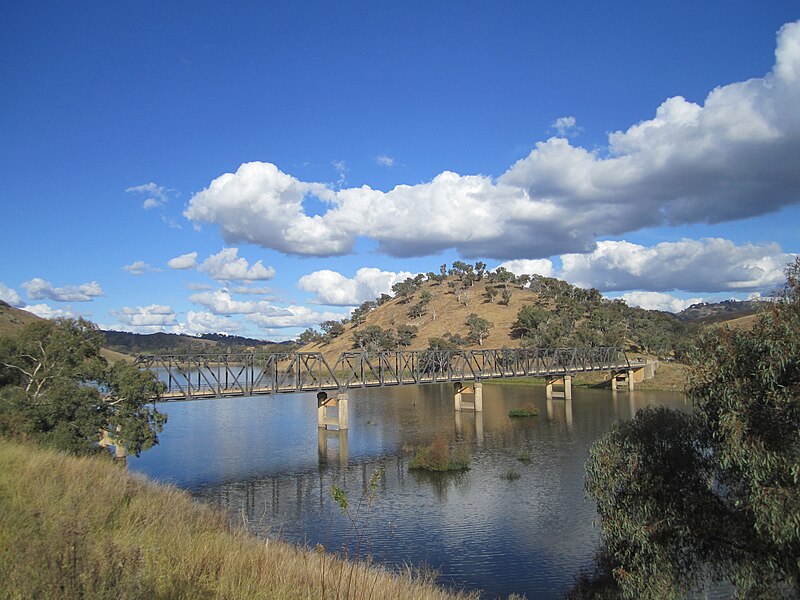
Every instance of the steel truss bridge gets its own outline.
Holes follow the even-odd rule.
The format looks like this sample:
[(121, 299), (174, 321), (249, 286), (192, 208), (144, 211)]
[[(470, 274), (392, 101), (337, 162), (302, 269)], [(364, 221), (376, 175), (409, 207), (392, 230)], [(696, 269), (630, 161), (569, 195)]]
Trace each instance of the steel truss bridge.
[(139, 368), (153, 372), (165, 386), (160, 400), (172, 400), (336, 390), (343, 392), (349, 389), (484, 380), (499, 378), (540, 377), (549, 378), (595, 371), (626, 372), (641, 365), (629, 361), (624, 351), (619, 348), (598, 347), (585, 349), (563, 348), (396, 351), (343, 353), (331, 366), (322, 353), (229, 353), (178, 355), (141, 355), (136, 362)]

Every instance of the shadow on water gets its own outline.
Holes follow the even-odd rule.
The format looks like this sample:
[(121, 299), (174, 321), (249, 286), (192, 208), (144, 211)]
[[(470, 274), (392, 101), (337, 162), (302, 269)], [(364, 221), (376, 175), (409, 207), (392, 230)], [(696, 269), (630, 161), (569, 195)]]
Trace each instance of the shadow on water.
[[(130, 461), (130, 468), (188, 489), (199, 499), (219, 507), (262, 537), (279, 537), (299, 544), (322, 544), (332, 551), (346, 546), (353, 532), (330, 493), (333, 484), (345, 490), (352, 507), (367, 494), (373, 471), (383, 468), (375, 502), (358, 516), (368, 544), (364, 551), (386, 565), (427, 565), (440, 571), (441, 582), (484, 591), (488, 597), (522, 592), (530, 598), (562, 598), (580, 568), (589, 565), (598, 540), (593, 503), (586, 499), (583, 489), (584, 465), (590, 445), (617, 420), (627, 418), (648, 404), (664, 404), (688, 411), (680, 394), (576, 389), (572, 400), (546, 399), (543, 387), (484, 385), (483, 413), (455, 412), (451, 385), (430, 385), (350, 391), (350, 429), (342, 432), (316, 429), (316, 397), (312, 394), (199, 401), (162, 405), (170, 417), (159, 446)], [(429, 444), (435, 436), (471, 449), (470, 470), (446, 475), (408, 471), (414, 447)], [(510, 419), (508, 411), (530, 403), (539, 410), (539, 417)]]

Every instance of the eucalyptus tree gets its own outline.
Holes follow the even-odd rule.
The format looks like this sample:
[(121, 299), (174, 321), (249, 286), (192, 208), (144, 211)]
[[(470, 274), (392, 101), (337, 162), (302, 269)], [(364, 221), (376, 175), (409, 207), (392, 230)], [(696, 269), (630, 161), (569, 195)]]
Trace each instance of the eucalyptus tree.
[(0, 338), (0, 432), (16, 437), (28, 438), (73, 453), (95, 453), (103, 430), (112, 431), (116, 442), (124, 446), (129, 453), (136, 455), (158, 443), (158, 435), (166, 421), (166, 415), (159, 413), (155, 405), (162, 387), (153, 374), (140, 371), (131, 364), (121, 362), (111, 365), (100, 355), (104, 337), (94, 324), (82, 319), (38, 320), (23, 327), (14, 334)]
[(800, 596), (800, 375), (800, 258), (788, 268), (784, 295), (761, 314), (751, 330), (714, 328), (703, 335), (690, 355), (692, 370), (688, 394), (696, 409), (690, 414), (659, 408), (640, 411), (634, 419), (622, 422), (592, 447), (587, 465), (586, 490), (597, 502), (601, 525), (604, 559), (594, 580), (607, 590), (611, 581), (625, 598), (661, 598), (681, 596), (698, 587), (709, 577), (733, 583), (738, 598), (779, 598)]

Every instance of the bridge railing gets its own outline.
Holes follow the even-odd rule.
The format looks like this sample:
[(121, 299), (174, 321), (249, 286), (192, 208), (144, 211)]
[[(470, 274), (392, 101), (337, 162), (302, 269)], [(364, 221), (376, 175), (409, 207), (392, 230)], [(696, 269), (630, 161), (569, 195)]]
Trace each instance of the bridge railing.
[(137, 360), (138, 367), (154, 372), (165, 385), (164, 399), (215, 397), (238, 395), (271, 394), (399, 385), (410, 385), (514, 377), (540, 377), (629, 368), (631, 363), (621, 348), (598, 347), (585, 349), (565, 348), (540, 348), (350, 352), (342, 353), (331, 367), (322, 353), (277, 353), (261, 354), (249, 353), (174, 355), (142, 355)]

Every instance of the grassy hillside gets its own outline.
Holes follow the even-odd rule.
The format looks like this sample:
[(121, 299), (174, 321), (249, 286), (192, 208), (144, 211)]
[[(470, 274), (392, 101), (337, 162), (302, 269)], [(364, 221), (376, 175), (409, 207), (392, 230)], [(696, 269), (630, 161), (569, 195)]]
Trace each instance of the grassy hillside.
[(12, 307), (4, 301), (0, 300), (0, 335), (9, 335), (26, 324), (40, 319), (41, 318), (29, 312), (16, 308)]
[(350, 598), (439, 600), (477, 597), (443, 591), (427, 581), (345, 561), (317, 548), (303, 548), (272, 540), (260, 540), (230, 526), (225, 516), (193, 501), (188, 494), (173, 488), (152, 484), (106, 459), (78, 458), (0, 439), (0, 597), (11, 599), (36, 598), (156, 598), (295, 599)]
[[(350, 320), (339, 324), (328, 322), (322, 324), (322, 333), (306, 332), (301, 338), (304, 351), (321, 351), (328, 356), (337, 356), (342, 352), (359, 348), (376, 349), (376, 345), (364, 345), (363, 339), (369, 329), (392, 332), (396, 341), (383, 343), (384, 349), (422, 350), (429, 347), (432, 338), (470, 348), (493, 348), (529, 346), (623, 346), (632, 351), (670, 356), (680, 352), (680, 346), (688, 339), (695, 327), (679, 320), (672, 314), (629, 307), (620, 301), (604, 299), (598, 291), (581, 289), (556, 279), (537, 276), (516, 277), (508, 272), (478, 276), (474, 271), (416, 279), (395, 287), (395, 297), (384, 296), (380, 302), (362, 304)], [(470, 314), (491, 323), (482, 340), (471, 335)], [(401, 343), (402, 330), (416, 327), (416, 336)]]

